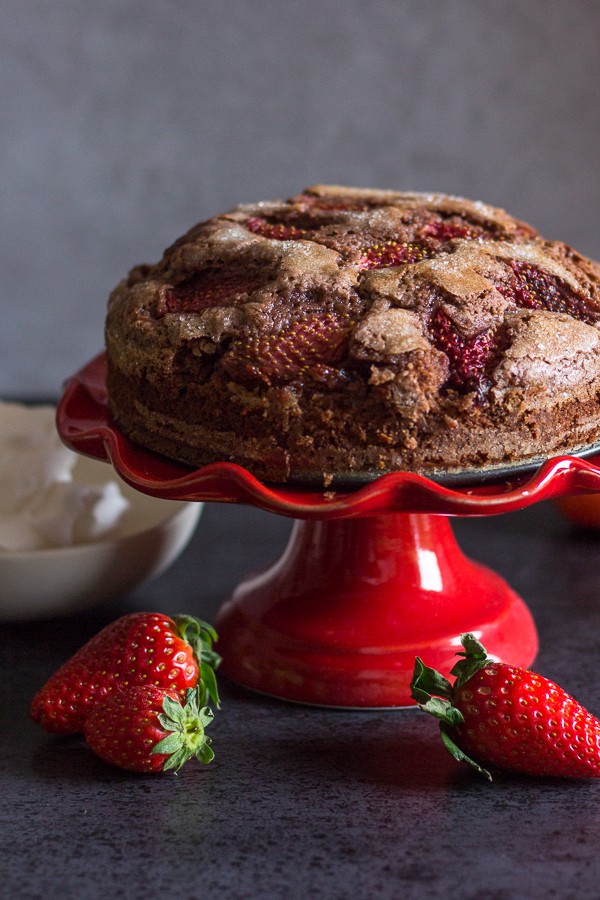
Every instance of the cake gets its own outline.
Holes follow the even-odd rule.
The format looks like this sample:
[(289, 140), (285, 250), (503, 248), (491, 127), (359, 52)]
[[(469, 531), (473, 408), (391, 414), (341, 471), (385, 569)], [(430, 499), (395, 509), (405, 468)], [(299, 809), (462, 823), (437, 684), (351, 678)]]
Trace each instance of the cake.
[(243, 205), (199, 224), (170, 246), (157, 264), (136, 266), (110, 295), (106, 325), (107, 387), (110, 413), (124, 434), (144, 447), (197, 468), (218, 461), (236, 462), (259, 478), (271, 482), (368, 478), (399, 469), (427, 474), (490, 470), (578, 450), (600, 441), (600, 266), (562, 243), (543, 239), (534, 228), (489, 205), (451, 196), (318, 185), (288, 200)]

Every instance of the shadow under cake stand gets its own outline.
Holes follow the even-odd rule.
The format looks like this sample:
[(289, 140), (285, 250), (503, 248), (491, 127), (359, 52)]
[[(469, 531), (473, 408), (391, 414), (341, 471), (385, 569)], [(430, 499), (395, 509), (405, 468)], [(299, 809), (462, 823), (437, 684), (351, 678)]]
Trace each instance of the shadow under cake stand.
[(448, 675), (460, 645), (460, 633), (475, 632), (492, 656), (523, 666), (530, 666), (538, 649), (536, 627), (526, 604), (498, 574), (466, 557), (457, 545), (449, 524), (449, 516), (488, 516), (512, 511), (569, 493), (600, 492), (600, 468), (580, 457), (560, 456), (537, 465), (465, 478), (465, 473), (436, 480), (406, 471), (384, 475), (363, 486), (328, 491), (262, 483), (237, 464), (216, 463), (197, 469), (168, 460), (129, 441), (111, 420), (107, 407), (104, 355), (98, 356), (67, 382), (57, 410), (57, 428), (64, 442), (75, 451), (110, 463), (123, 480), (144, 493), (167, 499), (248, 504), (295, 520), (287, 549), (273, 567), (242, 582), (221, 609), (216, 620), (223, 673), (242, 686), (283, 699), (322, 706), (379, 708), (412, 705), (409, 688), (415, 655), (423, 655), (428, 664)]

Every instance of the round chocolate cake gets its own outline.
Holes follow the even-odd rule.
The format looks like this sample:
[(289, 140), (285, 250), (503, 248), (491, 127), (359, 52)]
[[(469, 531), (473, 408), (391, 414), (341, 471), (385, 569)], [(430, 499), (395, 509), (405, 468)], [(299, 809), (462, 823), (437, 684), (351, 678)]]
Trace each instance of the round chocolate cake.
[(196, 466), (227, 460), (244, 466), (261, 479), (279, 482), (319, 478), (319, 482), (405, 470), (429, 474), (491, 469), (579, 450), (600, 440), (600, 266), (558, 242), (545, 240), (531, 227), (492, 207), (456, 197), (317, 185), (287, 201), (245, 205), (197, 225), (167, 249), (158, 264), (137, 266), (110, 296), (106, 328), (107, 383), (110, 411), (123, 432), (136, 442), (171, 458)]

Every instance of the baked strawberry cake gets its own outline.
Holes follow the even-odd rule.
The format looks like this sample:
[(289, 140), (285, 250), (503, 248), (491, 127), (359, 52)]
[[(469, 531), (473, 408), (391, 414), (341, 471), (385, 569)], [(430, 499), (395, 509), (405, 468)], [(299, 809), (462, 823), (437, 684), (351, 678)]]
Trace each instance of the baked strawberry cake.
[(486, 204), (449, 196), (317, 185), (286, 201), (244, 205), (195, 226), (166, 250), (158, 264), (137, 266), (110, 296), (106, 327), (107, 382), (110, 412), (129, 438), (170, 458), (198, 467), (218, 460), (239, 463), (261, 479), (278, 482), (372, 477), (400, 469), (428, 474), (485, 471), (578, 450), (600, 441), (600, 266), (559, 242), (545, 240), (531, 227)]

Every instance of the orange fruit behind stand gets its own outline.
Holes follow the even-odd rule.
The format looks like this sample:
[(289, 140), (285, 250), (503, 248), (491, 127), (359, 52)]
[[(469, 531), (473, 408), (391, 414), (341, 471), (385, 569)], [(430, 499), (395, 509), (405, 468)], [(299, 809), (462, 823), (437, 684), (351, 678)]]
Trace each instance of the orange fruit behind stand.
[(558, 498), (555, 502), (558, 509), (571, 523), (583, 528), (600, 531), (600, 493), (594, 493), (578, 496), (569, 496)]

